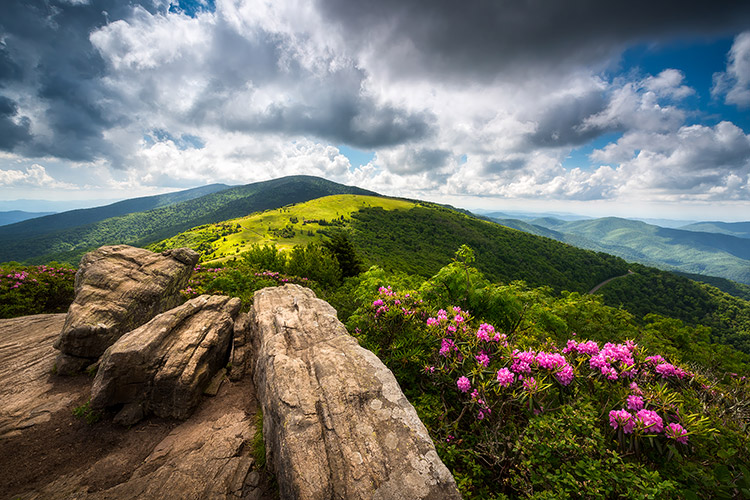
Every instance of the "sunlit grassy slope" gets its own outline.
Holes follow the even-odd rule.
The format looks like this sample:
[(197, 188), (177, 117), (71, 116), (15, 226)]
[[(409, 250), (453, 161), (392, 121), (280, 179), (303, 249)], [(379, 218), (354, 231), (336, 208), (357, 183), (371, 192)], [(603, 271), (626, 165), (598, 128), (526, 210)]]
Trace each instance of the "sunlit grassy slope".
[(385, 210), (407, 210), (415, 206), (414, 202), (396, 199), (359, 195), (332, 195), (302, 203), (256, 213), (247, 216), (218, 223), (199, 226), (152, 245), (148, 247), (155, 251), (187, 246), (201, 253), (202, 260), (207, 263), (216, 263), (232, 257), (246, 250), (253, 244), (274, 244), (280, 248), (287, 249), (297, 245), (322, 240), (327, 229), (347, 226), (353, 213), (363, 208), (379, 207)]

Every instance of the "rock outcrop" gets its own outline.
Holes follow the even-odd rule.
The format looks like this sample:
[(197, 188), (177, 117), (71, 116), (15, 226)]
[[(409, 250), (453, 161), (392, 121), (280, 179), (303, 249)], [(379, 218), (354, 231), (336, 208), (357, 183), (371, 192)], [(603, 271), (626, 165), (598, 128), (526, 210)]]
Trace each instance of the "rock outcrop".
[(52, 346), (53, 341), (57, 337), (64, 322), (65, 314), (44, 314), (17, 318), (0, 320), (0, 439), (19, 434), (22, 430), (48, 420), (52, 414), (66, 407), (74, 398), (70, 395), (55, 390), (51, 377), (51, 371), (56, 353)]
[(201, 399), (203, 391), (216, 373), (227, 364), (235, 319), (241, 306), (240, 299), (214, 295), (202, 295), (157, 316), (147, 323), (119, 338), (103, 355), (92, 388), (91, 407), (98, 408), (124, 405), (114, 420), (125, 425), (131, 425), (150, 413), (163, 417), (187, 418)]
[(267, 453), (267, 463), (277, 475), (281, 499), (460, 499), (453, 477), (439, 458), (429, 435), (391, 373), (374, 354), (360, 347), (338, 320), (334, 309), (307, 288), (288, 284), (283, 287), (269, 288), (256, 292), (251, 313), (253, 378), (264, 417), (263, 430)]
[(73, 373), (92, 363), (121, 336), (145, 323), (158, 314), (179, 304), (181, 300), (179, 292), (186, 284), (199, 257), (197, 253), (187, 248), (174, 249), (158, 254), (146, 250), (125, 245), (102, 247), (87, 254), (82, 258), (75, 282), (75, 298), (69, 309), (61, 334), (54, 346), (62, 352), (56, 361), (59, 374)]

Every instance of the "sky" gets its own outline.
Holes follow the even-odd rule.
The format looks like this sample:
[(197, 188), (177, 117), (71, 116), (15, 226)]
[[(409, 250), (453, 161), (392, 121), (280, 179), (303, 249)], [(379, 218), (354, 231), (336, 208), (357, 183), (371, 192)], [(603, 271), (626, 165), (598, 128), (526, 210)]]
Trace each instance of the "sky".
[(474, 210), (557, 211), (590, 215), (750, 221), (750, 1), (554, 0), (182, 0), (3, 0), (0, 6), (0, 202), (25, 199), (76, 201), (131, 198), (214, 183), (243, 184), (294, 174), (314, 175), (390, 195), (436, 201)]

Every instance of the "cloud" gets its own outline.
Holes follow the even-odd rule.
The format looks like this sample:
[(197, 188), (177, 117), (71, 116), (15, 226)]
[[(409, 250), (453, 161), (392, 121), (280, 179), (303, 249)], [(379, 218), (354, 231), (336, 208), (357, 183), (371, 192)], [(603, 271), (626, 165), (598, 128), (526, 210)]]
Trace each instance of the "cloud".
[(57, 181), (49, 175), (44, 167), (38, 164), (34, 164), (29, 167), (26, 167), (24, 171), (20, 170), (0, 170), (0, 186), (7, 187), (29, 187), (48, 188), (71, 189), (76, 187), (71, 184)]
[(712, 127), (701, 125), (682, 126), (675, 131), (658, 134), (639, 132), (628, 132), (616, 142), (592, 153), (592, 160), (617, 165), (618, 177), (612, 180), (620, 184), (620, 194), (637, 192), (643, 190), (652, 191), (654, 195), (670, 199), (683, 195), (694, 196), (699, 199), (737, 199), (750, 200), (748, 185), (750, 178), (750, 137), (734, 124), (724, 121)]
[(712, 4), (669, 0), (655, 3), (647, 0), (616, 1), (578, 0), (571, 2), (457, 2), (453, 0), (381, 0), (376, 2), (360, 0), (318, 0), (317, 4), (326, 19), (342, 33), (341, 38), (361, 51), (367, 66), (388, 72), (393, 79), (428, 74), (460, 80), (482, 78), (493, 79), (510, 70), (533, 67), (563, 67), (601, 64), (628, 45), (645, 41), (664, 40), (689, 33), (693, 35), (712, 35), (746, 27), (750, 16), (750, 5), (740, 2)]
[(18, 108), (16, 103), (6, 97), (0, 95), (0, 150), (11, 151), (19, 145), (28, 141), (31, 136), (29, 131), (30, 125), (30, 120), (26, 117), (17, 117), (18, 112)]
[(229, 132), (315, 137), (360, 148), (372, 148), (406, 143), (429, 135), (433, 117), (426, 111), (410, 111), (380, 100), (364, 88), (366, 74), (351, 61), (341, 60), (332, 55), (318, 54), (315, 64), (310, 64), (295, 38), (285, 31), (274, 31), (271, 26), (261, 24), (256, 13), (247, 13), (231, 4), (220, 4), (214, 14), (204, 13), (194, 18), (150, 12), (138, 7), (131, 18), (114, 22), (92, 33), (91, 41), (109, 67), (108, 85), (111, 91), (120, 93), (121, 100), (130, 104), (131, 109), (143, 108), (144, 104), (176, 123), (218, 127)]
[(724, 96), (725, 102), (743, 108), (750, 108), (750, 31), (746, 31), (736, 37), (728, 55), (727, 70), (721, 73), (713, 74), (714, 84), (711, 91), (714, 97)]

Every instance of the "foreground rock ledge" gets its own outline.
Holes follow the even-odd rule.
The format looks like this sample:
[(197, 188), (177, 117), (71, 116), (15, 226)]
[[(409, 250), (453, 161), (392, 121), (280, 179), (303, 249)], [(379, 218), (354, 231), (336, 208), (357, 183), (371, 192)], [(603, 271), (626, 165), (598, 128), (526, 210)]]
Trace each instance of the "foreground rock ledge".
[(58, 372), (62, 374), (73, 373), (93, 362), (121, 336), (145, 323), (158, 314), (175, 306), (181, 302), (179, 292), (186, 284), (199, 257), (197, 253), (187, 248), (174, 249), (159, 254), (126, 245), (103, 246), (87, 254), (82, 258), (75, 282), (75, 298), (69, 309), (64, 326), (55, 346), (62, 354), (58, 356), (57, 365)]
[(281, 499), (461, 499), (452, 476), (438, 456), (429, 435), (391, 373), (375, 355), (359, 346), (337, 319), (335, 310), (327, 303), (316, 298), (310, 289), (288, 284), (283, 287), (267, 288), (256, 292), (251, 312), (253, 377), (263, 413), (268, 466), (277, 474)]

